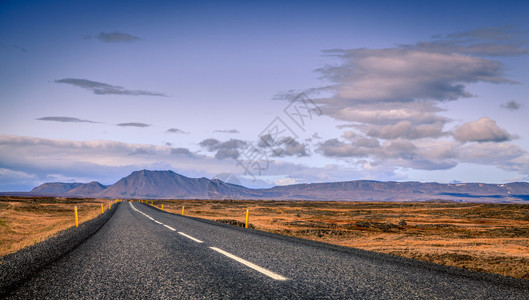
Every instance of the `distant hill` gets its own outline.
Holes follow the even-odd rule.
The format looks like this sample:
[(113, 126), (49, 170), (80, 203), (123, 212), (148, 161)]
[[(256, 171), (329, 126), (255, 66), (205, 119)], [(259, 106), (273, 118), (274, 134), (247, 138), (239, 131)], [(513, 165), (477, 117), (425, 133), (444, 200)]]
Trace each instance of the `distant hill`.
[(33, 189), (29, 194), (70, 197), (135, 198), (166, 199), (257, 199), (282, 200), (357, 201), (436, 201), (518, 203), (529, 203), (529, 182), (517, 182), (505, 184), (464, 183), (450, 184), (411, 182), (386, 182), (362, 180), (339, 182), (303, 184), (280, 186), (264, 189), (251, 189), (243, 186), (226, 183), (220, 180), (210, 180), (206, 178), (190, 178), (171, 171), (156, 171), (143, 170), (133, 172), (112, 185), (106, 186), (94, 181), (86, 184), (76, 183), (45, 183)]
[(83, 197), (94, 196), (98, 195), (104, 190), (108, 187), (104, 185), (103, 185), (96, 181), (92, 181), (92, 182), (86, 184), (82, 184), (66, 192), (67, 197), (68, 196), (77, 197)]
[(278, 186), (268, 189), (262, 190), (263, 196), (273, 198), (279, 197), (295, 199), (355, 201), (416, 201), (439, 200), (491, 202), (516, 202), (520, 200), (529, 200), (529, 183), (522, 182), (503, 184), (494, 184), (472, 183), (450, 184), (411, 182), (386, 182), (357, 180), (357, 181), (305, 184), (300, 184), (284, 186)]
[(82, 183), (66, 183), (56, 182), (53, 182), (49, 183), (45, 183), (39, 186), (32, 189), (31, 193), (35, 194), (44, 195), (64, 195), (69, 191), (74, 189), (82, 185)]
[(197, 198), (203, 199), (207, 197), (207, 189), (208, 185), (211, 181), (206, 178), (190, 178), (178, 174), (172, 171), (154, 171), (143, 170), (133, 172), (128, 176), (123, 178), (100, 193), (100, 197), (123, 198)]

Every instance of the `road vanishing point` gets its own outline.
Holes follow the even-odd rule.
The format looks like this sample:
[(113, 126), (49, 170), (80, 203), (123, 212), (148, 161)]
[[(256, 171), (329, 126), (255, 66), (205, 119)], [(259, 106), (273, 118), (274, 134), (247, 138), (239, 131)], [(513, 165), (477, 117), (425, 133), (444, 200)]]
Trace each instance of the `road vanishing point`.
[(447, 267), (389, 255), (294, 238), (169, 213), (141, 203), (121, 202), (113, 216), (94, 234), (73, 250), (38, 271), (6, 295), (6, 299), (529, 299), (529, 291), (527, 281)]

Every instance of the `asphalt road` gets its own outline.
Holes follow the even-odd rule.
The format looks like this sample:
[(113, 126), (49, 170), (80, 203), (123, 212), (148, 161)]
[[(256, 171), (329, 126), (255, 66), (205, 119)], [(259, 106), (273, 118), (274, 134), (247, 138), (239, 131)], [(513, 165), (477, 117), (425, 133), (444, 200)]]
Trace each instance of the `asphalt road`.
[(143, 204), (122, 202), (118, 207), (111, 219), (96, 233), (72, 251), (40, 271), (6, 297), (10, 299), (294, 299), (520, 299), (529, 299), (529, 281), (519, 280), (444, 267), (392, 256), (265, 233), (167, 213)]

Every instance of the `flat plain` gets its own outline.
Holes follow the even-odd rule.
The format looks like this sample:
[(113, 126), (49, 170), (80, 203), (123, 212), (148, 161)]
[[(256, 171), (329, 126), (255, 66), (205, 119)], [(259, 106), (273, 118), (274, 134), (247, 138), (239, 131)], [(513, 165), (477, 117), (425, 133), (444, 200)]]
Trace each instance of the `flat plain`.
[[(244, 225), (246, 210), (249, 209), (250, 228), (339, 245), (386, 253), (472, 270), (493, 273), (525, 279), (529, 279), (529, 205), (509, 204), (412, 202), (345, 202), (225, 200), (142, 200), (148, 203), (173, 213), (181, 214), (183, 205), (185, 215), (237, 225)], [(109, 200), (98, 199), (32, 198), (2, 197), (0, 201), (0, 255), (2, 256), (45, 239), (60, 231), (73, 226), (73, 207), (78, 205), (80, 222), (96, 217), (101, 211), (101, 202), (107, 209)]]
[(246, 209), (250, 210), (249, 218), (251, 227), (260, 230), (339, 245), (386, 253), (472, 270), (493, 273), (525, 279), (529, 279), (529, 205), (509, 204), (451, 203), (419, 202), (415, 203), (375, 202), (325, 202), (303, 201), (253, 201), (155, 200), (151, 203), (160, 208), (164, 203), (164, 209), (179, 214), (184, 206), (186, 215), (240, 225), (244, 225)]
[(59, 232), (75, 225), (74, 210), (75, 205), (78, 209), (79, 223), (82, 223), (98, 216), (101, 212), (101, 204), (103, 203), (106, 211), (111, 200), (66, 198), (40, 197), (31, 198), (25, 197), (13, 197), (5, 196), (0, 198), (0, 257), (9, 254), (44, 240)]

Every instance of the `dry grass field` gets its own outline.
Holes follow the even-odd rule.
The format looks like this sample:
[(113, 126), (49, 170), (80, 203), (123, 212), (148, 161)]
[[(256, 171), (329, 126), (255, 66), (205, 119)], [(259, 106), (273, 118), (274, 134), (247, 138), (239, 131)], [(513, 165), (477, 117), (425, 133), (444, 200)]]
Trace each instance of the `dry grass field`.
[[(302, 201), (227, 201), (193, 200), (153, 200), (153, 204), (159, 208), (163, 204), (165, 210), (180, 214), (184, 205), (186, 215), (235, 224), (244, 224), (246, 209), (250, 209), (250, 223), (255, 229), (340, 245), (393, 254), (446, 265), (521, 278), (529, 279), (529, 205), (453, 203), (324, 202)], [(107, 210), (109, 200), (87, 199), (2, 197), (0, 201), (0, 257), (43, 240), (74, 225), (73, 207), (78, 206), (80, 222), (87, 221), (101, 213), (101, 202)]]
[(101, 212), (101, 203), (105, 204), (105, 210), (107, 209), (109, 200), (83, 199), (46, 198), (0, 197), (0, 256), (3, 256), (39, 242), (48, 238), (59, 232), (75, 225), (74, 216), (74, 206), (78, 207), (79, 223), (84, 222), (98, 216)]
[(255, 229), (340, 245), (393, 254), (436, 263), (479, 271), (495, 273), (520, 278), (529, 279), (529, 205), (453, 203), (394, 203), (283, 201), (205, 201), (175, 200), (167, 201), (155, 200), (153, 204), (159, 208), (164, 203), (164, 209), (176, 213), (181, 213), (181, 209), (184, 204), (186, 215), (215, 220), (234, 220), (240, 224), (244, 223), (246, 209), (250, 209), (250, 223)]

